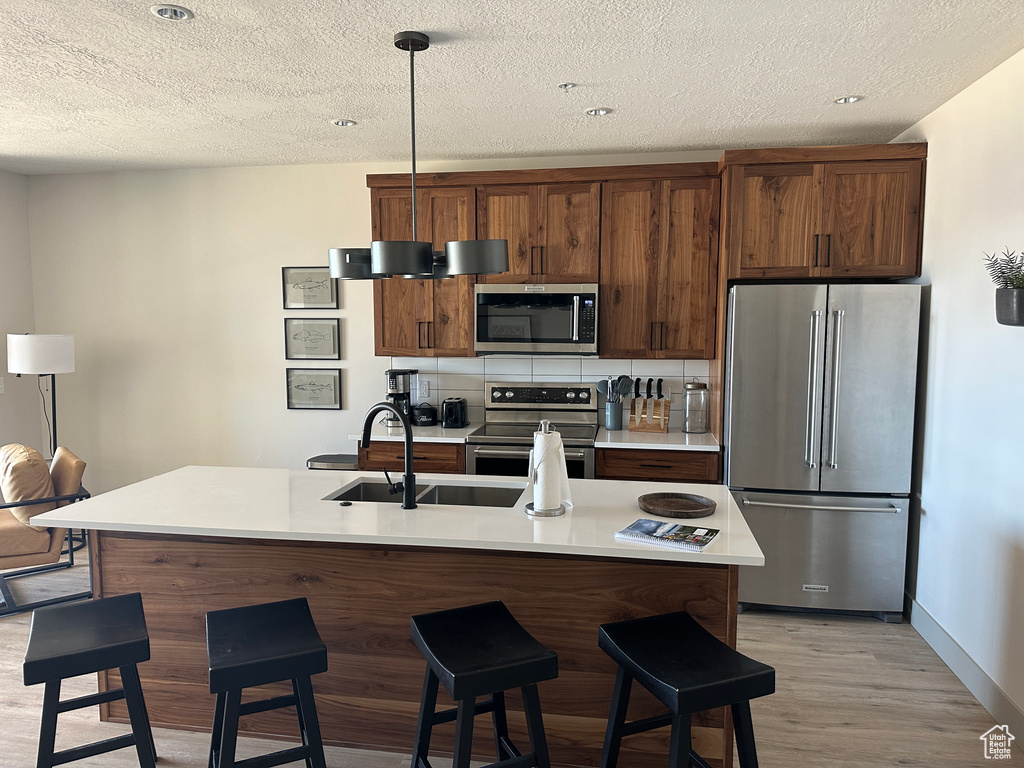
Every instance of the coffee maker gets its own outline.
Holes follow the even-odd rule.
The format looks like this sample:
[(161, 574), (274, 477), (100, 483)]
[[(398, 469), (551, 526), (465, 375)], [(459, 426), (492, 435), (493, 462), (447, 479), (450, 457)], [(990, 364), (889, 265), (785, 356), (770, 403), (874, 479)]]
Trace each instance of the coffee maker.
[[(417, 374), (419, 370), (401, 369), (389, 369), (385, 371), (386, 377), (386, 400), (392, 404), (408, 418), (411, 414), (411, 381), (413, 376)], [(384, 420), (385, 426), (399, 426), (400, 421), (390, 414)]]

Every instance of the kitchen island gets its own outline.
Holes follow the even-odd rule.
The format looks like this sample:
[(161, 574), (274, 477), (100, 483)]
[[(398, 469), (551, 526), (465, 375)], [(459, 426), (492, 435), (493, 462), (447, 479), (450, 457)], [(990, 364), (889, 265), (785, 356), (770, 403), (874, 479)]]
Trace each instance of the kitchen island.
[[(408, 636), (410, 615), (500, 598), (532, 635), (559, 654), (559, 678), (539, 686), (553, 764), (597, 765), (616, 665), (596, 646), (599, 623), (686, 609), (723, 641), (735, 647), (737, 565), (763, 565), (763, 555), (725, 486), (586, 480), (570, 480), (574, 506), (560, 518), (530, 518), (523, 512), (528, 492), (511, 508), (428, 504), (404, 511), (397, 502), (356, 501), (347, 507), (323, 497), (370, 473), (203, 467), (187, 467), (39, 516), (39, 522), (89, 529), (94, 591), (98, 597), (141, 591), (151, 638), (152, 660), (139, 667), (152, 722), (156, 725), (209, 730), (214, 703), (207, 686), (204, 623), (206, 610), (306, 596), (329, 653), (329, 670), (313, 680), (326, 743), (403, 752), (411, 750), (424, 663)], [(704, 494), (718, 503), (715, 514), (698, 522), (722, 532), (702, 554), (616, 541), (613, 534), (641, 515), (635, 500), (641, 493), (674, 491)], [(732, 766), (731, 724), (723, 708), (694, 717), (694, 747), (714, 765)], [(634, 736), (623, 743), (622, 764), (661, 767), (667, 758), (667, 730)], [(294, 719), (283, 713), (265, 713), (249, 717), (241, 724), (247, 733), (294, 737)], [(508, 478), (419, 474), (418, 484), (522, 486), (525, 482)], [(638, 690), (630, 707), (631, 718), (659, 712), (658, 703)], [(493, 760), (489, 729), (480, 721), (474, 751), (480, 759)], [(438, 754), (450, 748), (450, 729), (440, 728), (433, 748)], [(127, 720), (120, 702), (105, 706), (104, 718)], [(510, 719), (514, 738), (525, 739), (517, 710)], [(103, 673), (100, 688), (117, 685), (116, 673)], [(511, 694), (510, 708), (518, 710), (518, 695)]]

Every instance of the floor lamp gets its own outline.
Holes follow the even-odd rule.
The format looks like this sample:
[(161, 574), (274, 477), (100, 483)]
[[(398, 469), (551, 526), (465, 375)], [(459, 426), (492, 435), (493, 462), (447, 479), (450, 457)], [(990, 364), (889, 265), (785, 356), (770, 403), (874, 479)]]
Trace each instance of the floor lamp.
[(32, 374), (50, 377), (51, 404), (50, 437), (51, 458), (57, 449), (57, 428), (55, 382), (55, 375), (59, 373), (70, 373), (75, 371), (74, 335), (46, 334), (7, 334), (8, 372), (15, 375)]

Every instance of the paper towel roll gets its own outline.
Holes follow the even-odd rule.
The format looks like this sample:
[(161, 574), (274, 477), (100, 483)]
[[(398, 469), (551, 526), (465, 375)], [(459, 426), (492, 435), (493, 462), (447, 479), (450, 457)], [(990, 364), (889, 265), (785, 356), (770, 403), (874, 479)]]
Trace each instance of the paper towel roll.
[(539, 431), (534, 433), (534, 443), (531, 475), (534, 483), (533, 506), (537, 512), (555, 510), (564, 505), (571, 505), (569, 494), (568, 479), (564, 451), (560, 434), (553, 430), (549, 432)]

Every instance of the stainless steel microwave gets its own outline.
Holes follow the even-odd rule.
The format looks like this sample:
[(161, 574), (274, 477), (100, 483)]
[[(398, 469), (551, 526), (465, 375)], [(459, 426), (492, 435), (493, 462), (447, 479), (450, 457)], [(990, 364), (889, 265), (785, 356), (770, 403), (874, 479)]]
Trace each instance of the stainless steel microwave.
[(564, 354), (597, 355), (598, 284), (477, 284), (475, 288), (475, 349), (478, 354)]

